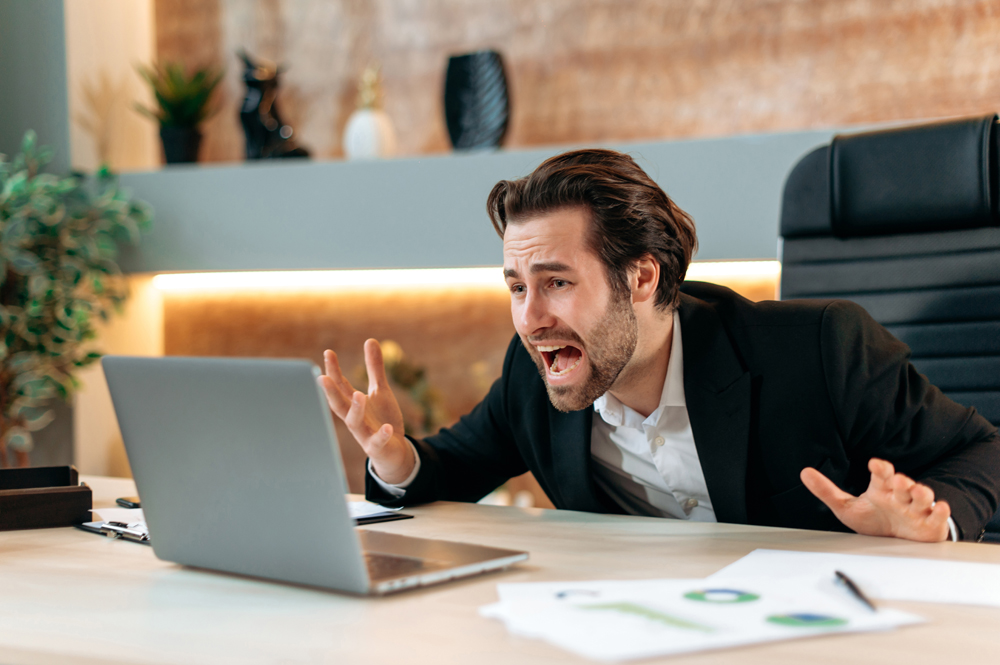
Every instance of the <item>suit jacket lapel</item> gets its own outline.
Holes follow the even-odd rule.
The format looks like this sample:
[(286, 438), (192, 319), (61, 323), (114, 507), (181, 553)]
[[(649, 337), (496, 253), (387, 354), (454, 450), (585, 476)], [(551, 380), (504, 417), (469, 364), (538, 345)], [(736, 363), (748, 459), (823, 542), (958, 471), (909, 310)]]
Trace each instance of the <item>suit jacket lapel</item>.
[(751, 378), (737, 355), (718, 314), (709, 304), (682, 293), (679, 309), (684, 360), (684, 385), (687, 408), (697, 450), (716, 518), (721, 522), (747, 523), (746, 474), (750, 427), (751, 399)]

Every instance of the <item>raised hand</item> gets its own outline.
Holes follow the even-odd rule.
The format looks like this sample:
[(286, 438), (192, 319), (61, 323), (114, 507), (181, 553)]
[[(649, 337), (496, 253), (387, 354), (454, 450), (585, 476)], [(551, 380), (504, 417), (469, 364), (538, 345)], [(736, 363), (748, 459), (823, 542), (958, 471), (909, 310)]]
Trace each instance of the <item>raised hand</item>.
[(356, 391), (342, 373), (336, 354), (330, 350), (324, 351), (325, 374), (319, 379), (331, 409), (343, 421), (369, 457), (374, 471), (385, 482), (392, 484), (404, 481), (414, 469), (415, 461), (411, 446), (405, 438), (402, 413), (387, 381), (381, 348), (376, 340), (368, 339), (364, 346), (366, 367), (369, 379), (368, 394)]
[(825, 476), (815, 469), (808, 467), (802, 470), (800, 477), (806, 488), (830, 508), (838, 519), (857, 533), (878, 536), (889, 536), (924, 542), (936, 542), (946, 540), (949, 536), (948, 520), (951, 508), (944, 502), (934, 502), (934, 490), (895, 471), (892, 463), (872, 457), (868, 465), (871, 475), (869, 487), (864, 493), (857, 497), (844, 492)]

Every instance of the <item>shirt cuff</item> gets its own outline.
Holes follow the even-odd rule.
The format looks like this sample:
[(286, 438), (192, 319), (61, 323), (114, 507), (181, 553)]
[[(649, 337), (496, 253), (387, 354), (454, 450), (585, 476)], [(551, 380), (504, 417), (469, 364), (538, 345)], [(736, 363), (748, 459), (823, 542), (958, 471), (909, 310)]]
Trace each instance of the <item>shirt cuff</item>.
[(401, 498), (406, 494), (405, 490), (414, 480), (419, 472), (421, 465), (421, 459), (415, 447), (411, 441), (407, 439), (414, 457), (415, 462), (414, 467), (410, 475), (404, 480), (397, 484), (391, 484), (384, 481), (375, 473), (370, 458), (367, 463), (367, 470), (375, 481), (386, 493), (395, 498)]
[(950, 538), (951, 542), (956, 542), (959, 540), (957, 527), (955, 523), (950, 516), (947, 521), (949, 530)]

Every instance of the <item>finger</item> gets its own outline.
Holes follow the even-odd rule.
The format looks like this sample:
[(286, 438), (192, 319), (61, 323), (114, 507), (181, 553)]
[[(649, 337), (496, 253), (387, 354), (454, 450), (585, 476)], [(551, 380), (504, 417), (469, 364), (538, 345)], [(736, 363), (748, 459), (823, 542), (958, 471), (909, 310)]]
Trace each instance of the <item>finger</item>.
[(359, 391), (355, 391), (352, 396), (351, 406), (349, 411), (344, 419), (344, 422), (358, 441), (367, 452), (379, 442), (372, 438), (375, 433), (366, 421), (366, 409), (367, 397)]
[(367, 451), (379, 452), (392, 438), (394, 430), (391, 424), (382, 424), (376, 428), (372, 427), (378, 424), (370, 418), (367, 409), (368, 397), (363, 393), (356, 391), (352, 397), (352, 407), (345, 422), (354, 434), (363, 445)]
[(336, 353), (329, 349), (324, 352), (324, 362), (326, 375), (330, 377), (336, 385), (345, 396), (351, 395), (354, 391), (353, 387), (343, 374)]
[(934, 492), (929, 487), (916, 482), (910, 491), (912, 502), (910, 505), (910, 511), (915, 514), (920, 515), (930, 514), (932, 508), (934, 504)]
[(939, 501), (934, 503), (930, 514), (926, 520), (927, 524), (932, 527), (937, 528), (941, 525), (945, 525), (947, 529), (947, 520), (951, 516), (950, 505), (945, 501)]
[(800, 474), (800, 479), (808, 490), (837, 514), (843, 509), (846, 503), (855, 497), (843, 491), (824, 475), (814, 468), (806, 467)]
[(368, 450), (376, 456), (388, 444), (392, 437), (393, 429), (391, 425), (386, 424), (373, 431), (368, 440)]
[(381, 447), (385, 446), (392, 438), (394, 431), (393, 426), (387, 423), (382, 426), (377, 433), (378, 446)]
[(381, 347), (377, 341), (373, 339), (368, 339), (365, 343), (364, 347), (367, 372), (369, 377), (369, 395), (378, 389), (386, 389), (388, 384)]
[(912, 533), (911, 539), (927, 542), (941, 542), (949, 539), (950, 533), (948, 522), (950, 515), (950, 508), (946, 502), (937, 502), (932, 508), (930, 514), (920, 520), (919, 524), (915, 524)]
[(872, 457), (868, 462), (868, 469), (872, 474), (872, 479), (878, 478), (883, 483), (888, 481), (896, 471), (892, 464), (876, 457)]
[(903, 506), (908, 506), (912, 503), (913, 499), (911, 491), (916, 484), (912, 479), (902, 474), (895, 474), (891, 479), (888, 484), (892, 491), (894, 501)]
[(320, 384), (324, 391), (329, 405), (331, 409), (337, 416), (343, 420), (346, 416), (351, 407), (351, 400), (349, 396), (344, 394), (336, 384), (334, 380), (328, 375), (321, 375), (319, 379)]

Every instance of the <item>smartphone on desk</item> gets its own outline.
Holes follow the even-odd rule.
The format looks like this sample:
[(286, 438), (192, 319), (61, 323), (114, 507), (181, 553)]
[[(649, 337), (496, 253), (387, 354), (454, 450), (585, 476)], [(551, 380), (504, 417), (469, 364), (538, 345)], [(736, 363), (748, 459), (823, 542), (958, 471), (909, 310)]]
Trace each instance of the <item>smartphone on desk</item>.
[(140, 498), (137, 496), (128, 496), (126, 497), (121, 497), (116, 499), (116, 503), (121, 507), (134, 509), (141, 508)]

